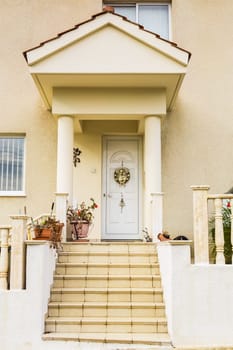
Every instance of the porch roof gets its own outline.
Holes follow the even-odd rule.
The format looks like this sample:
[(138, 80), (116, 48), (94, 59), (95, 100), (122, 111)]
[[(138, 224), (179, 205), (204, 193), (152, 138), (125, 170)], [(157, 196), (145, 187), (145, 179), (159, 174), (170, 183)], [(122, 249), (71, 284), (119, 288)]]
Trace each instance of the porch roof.
[(174, 102), (184, 77), (191, 54), (174, 43), (164, 39), (154, 33), (147, 31), (141, 26), (128, 20), (124, 17), (107, 10), (93, 16), (90, 20), (79, 24), (69, 30), (59, 34), (54, 38), (48, 40), (35, 47), (24, 52), (25, 58), (29, 66), (29, 70), (42, 97), (48, 109), (53, 110), (53, 93), (55, 88), (125, 88), (144, 88), (163, 89), (166, 93), (166, 109), (170, 110)]

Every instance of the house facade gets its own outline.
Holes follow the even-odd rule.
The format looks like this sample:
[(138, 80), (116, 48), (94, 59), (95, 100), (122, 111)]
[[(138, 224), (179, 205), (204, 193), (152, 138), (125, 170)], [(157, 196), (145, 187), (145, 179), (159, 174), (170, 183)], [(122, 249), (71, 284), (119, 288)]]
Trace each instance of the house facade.
[[(233, 306), (229, 301), (233, 294), (232, 263), (233, 217), (231, 211), (233, 204), (232, 185), (233, 125), (231, 120), (233, 79), (232, 70), (233, 0), (111, 1), (89, 0), (48, 1), (2, 0), (0, 6), (1, 12), (1, 73), (0, 96), (1, 100), (0, 139), (0, 327), (0, 347), (4, 349), (122, 349), (160, 348), (232, 348)], [(73, 242), (71, 233), (65, 225), (61, 250), (55, 249), (51, 242), (31, 239), (29, 228), (31, 219), (53, 213), (66, 225), (66, 206), (76, 207), (84, 201), (88, 205), (91, 198), (98, 204), (89, 234), (89, 242)], [(158, 231), (168, 230), (172, 237), (185, 234), (190, 240), (149, 243), (141, 241), (147, 229), (155, 242)], [(208, 202), (214, 203), (214, 241), (209, 243)], [(231, 244), (227, 262), (224, 246), (224, 209), (228, 210), (228, 238)], [(211, 243), (214, 243), (215, 255), (209, 255)], [(189, 254), (193, 243), (194, 255)]]
[[(3, 33), (6, 29), (8, 34), (2, 37), (1, 92), (1, 105), (2, 111), (0, 137), (1, 157), (0, 184), (1, 223), (9, 223), (9, 215), (27, 213), (31, 218), (50, 211), (51, 205), (55, 200), (57, 215), (64, 220), (64, 202), (75, 207), (82, 202), (94, 198), (98, 205), (90, 235), (91, 240), (103, 240), (142, 239), (145, 227), (155, 237), (161, 229), (168, 230), (172, 235), (183, 234), (192, 239), (192, 197), (191, 184), (208, 184), (215, 193), (223, 193), (232, 187), (232, 142), (233, 128), (231, 119), (232, 109), (231, 91), (233, 83), (231, 71), (233, 51), (231, 47), (232, 31), (231, 21), (233, 9), (232, 2), (184, 0), (140, 2), (127, 1), (69, 1), (64, 5), (61, 1), (46, 2), (10, 1), (4, 0), (1, 4)], [(73, 149), (80, 161), (74, 166)], [(64, 239), (71, 238), (65, 234)]]

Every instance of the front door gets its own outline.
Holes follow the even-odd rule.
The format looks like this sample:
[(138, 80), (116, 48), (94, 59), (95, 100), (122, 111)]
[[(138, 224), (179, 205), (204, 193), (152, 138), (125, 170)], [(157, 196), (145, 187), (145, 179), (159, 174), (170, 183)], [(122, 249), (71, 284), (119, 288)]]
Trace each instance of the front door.
[(110, 136), (104, 137), (103, 148), (103, 231), (102, 238), (109, 240), (131, 240), (140, 239), (142, 235), (140, 231), (140, 194), (141, 175), (140, 172), (141, 166), (140, 162), (141, 148), (141, 139), (138, 137), (113, 137)]

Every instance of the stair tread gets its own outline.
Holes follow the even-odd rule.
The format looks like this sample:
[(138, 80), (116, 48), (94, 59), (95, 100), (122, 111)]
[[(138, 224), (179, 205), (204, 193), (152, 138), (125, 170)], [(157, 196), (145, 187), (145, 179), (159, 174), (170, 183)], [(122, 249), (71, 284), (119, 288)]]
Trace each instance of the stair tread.
[(114, 241), (109, 242), (105, 241), (87, 242), (75, 242), (71, 241), (73, 242), (64, 242), (63, 241), (62, 246), (67, 246), (71, 245), (71, 246), (75, 245), (86, 246), (84, 245), (91, 246), (106, 246), (129, 245), (133, 246), (131, 245), (152, 246), (156, 246), (156, 243), (152, 242), (136, 241), (124, 241), (112, 242)]
[[(94, 252), (89, 252), (88, 251), (88, 256), (96, 255), (97, 256), (136, 256), (142, 257), (141, 256), (145, 257), (146, 256), (157, 256), (157, 254), (158, 253), (149, 251), (147, 252), (121, 252), (116, 252), (112, 251), (104, 252), (92, 251)], [(77, 251), (70, 251), (66, 250), (68, 251), (62, 251), (58, 254), (61, 255), (79, 255), (83, 256), (84, 254), (86, 257), (87, 253), (87, 252)]]
[(164, 303), (162, 302), (118, 302), (119, 301), (115, 302), (92, 302), (88, 301), (80, 302), (57, 302), (51, 301), (50, 303), (49, 301), (49, 306), (55, 306), (59, 305), (60, 307), (63, 306), (81, 306), (85, 304), (87, 306), (99, 306), (103, 307), (110, 306), (134, 306), (153, 307), (164, 306)]
[(84, 340), (93, 341), (117, 343), (132, 343), (149, 344), (166, 345), (170, 345), (170, 339), (167, 333), (159, 333), (155, 334), (147, 333), (47, 333), (43, 335), (43, 340), (68, 340), (79, 341)]
[(94, 279), (92, 278), (99, 279), (122, 279), (120, 278), (127, 279), (161, 279), (160, 275), (142, 275), (144, 274), (136, 275), (131, 275), (133, 276), (125, 275), (120, 275), (102, 274), (84, 275), (86, 274), (75, 275), (69, 274), (71, 275), (65, 274), (55, 274), (54, 277), (56, 279)]
[(160, 293), (162, 292), (162, 288), (150, 287), (152, 288), (133, 288), (135, 287), (124, 288), (118, 287), (120, 288), (110, 288), (112, 287), (101, 288), (95, 287), (97, 288), (91, 288), (87, 287), (81, 288), (75, 288), (59, 287), (55, 287), (50, 291), (55, 292), (60, 292), (64, 293), (69, 292), (92, 292), (96, 293), (111, 292), (119, 292), (117, 293), (124, 292), (144, 292)]
[(124, 324), (127, 323), (150, 323), (163, 322), (167, 322), (166, 317), (130, 317), (132, 318), (126, 317), (125, 318), (119, 317), (63, 317), (59, 316), (55, 317), (51, 317), (47, 317), (46, 322), (60, 322), (58, 323), (67, 322), (71, 322), (69, 323), (78, 322), (84, 322), (109, 323), (111, 322)]
[(84, 263), (76, 262), (58, 262), (57, 264), (58, 266), (62, 265), (75, 266), (80, 266), (101, 267), (111, 266), (121, 267), (125, 266), (134, 267), (142, 267), (159, 266), (159, 263), (149, 262), (151, 263), (90, 263), (82, 262)]

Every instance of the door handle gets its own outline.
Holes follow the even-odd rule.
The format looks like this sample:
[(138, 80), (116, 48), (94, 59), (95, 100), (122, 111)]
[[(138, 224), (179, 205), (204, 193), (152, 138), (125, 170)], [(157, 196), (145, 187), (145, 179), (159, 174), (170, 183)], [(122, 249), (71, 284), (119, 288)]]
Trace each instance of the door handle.
[[(112, 198), (112, 195), (110, 194), (107, 195), (108, 198)], [(103, 197), (106, 197), (106, 193), (103, 193)]]

